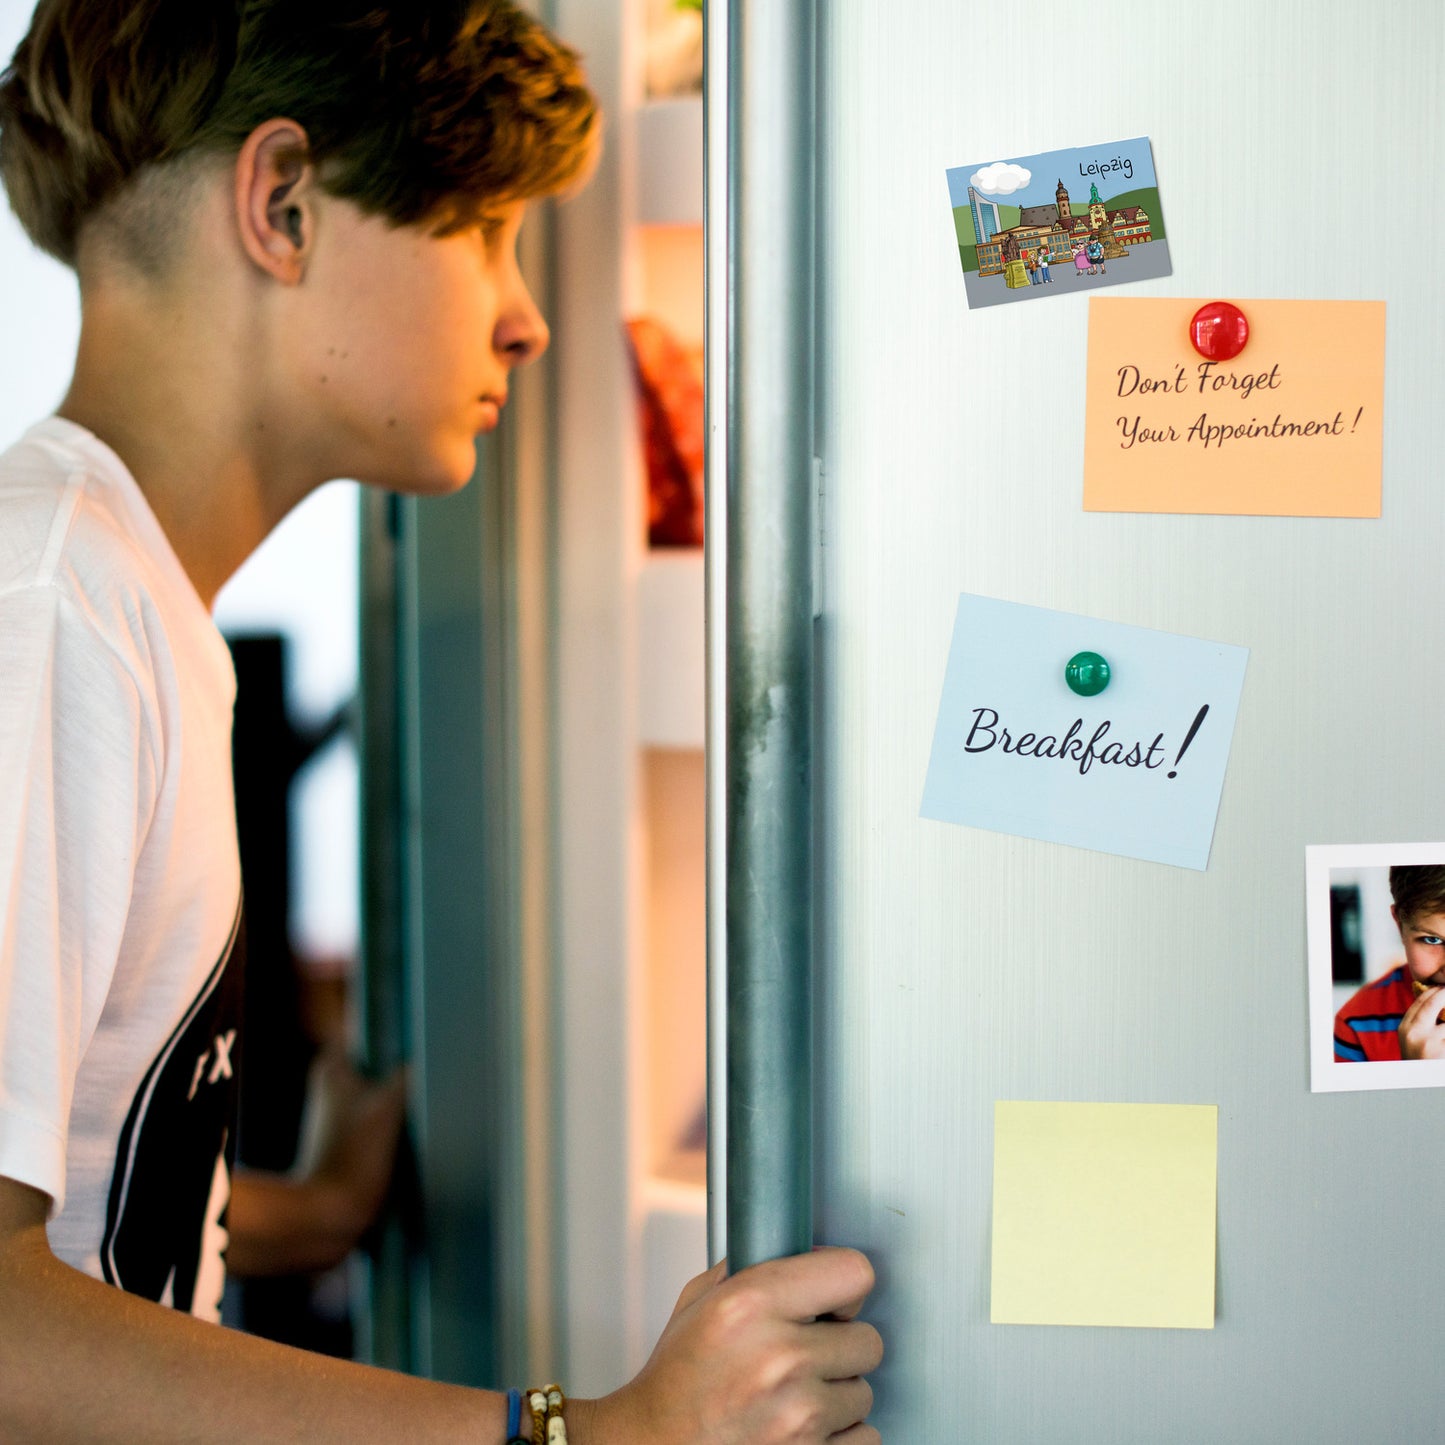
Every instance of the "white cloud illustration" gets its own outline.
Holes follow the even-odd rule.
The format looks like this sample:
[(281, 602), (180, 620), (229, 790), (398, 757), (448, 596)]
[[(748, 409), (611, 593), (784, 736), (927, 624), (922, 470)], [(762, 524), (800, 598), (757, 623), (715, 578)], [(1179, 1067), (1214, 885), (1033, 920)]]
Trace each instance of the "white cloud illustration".
[(971, 184), (981, 193), (993, 195), (1007, 195), (1015, 193), (1028, 185), (1031, 179), (1031, 171), (1013, 163), (997, 162), (981, 168), (971, 177)]

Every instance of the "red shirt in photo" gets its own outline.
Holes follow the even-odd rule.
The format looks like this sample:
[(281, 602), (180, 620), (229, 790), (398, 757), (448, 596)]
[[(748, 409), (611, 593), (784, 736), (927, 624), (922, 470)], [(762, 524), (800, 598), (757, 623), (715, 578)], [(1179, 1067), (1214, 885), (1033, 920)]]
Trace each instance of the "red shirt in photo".
[(1400, 1061), (1402, 1057), (1398, 1029), (1402, 1019), (1415, 999), (1407, 968), (1401, 964), (1386, 974), (1360, 988), (1336, 1014), (1334, 1032), (1334, 1057), (1337, 1062)]

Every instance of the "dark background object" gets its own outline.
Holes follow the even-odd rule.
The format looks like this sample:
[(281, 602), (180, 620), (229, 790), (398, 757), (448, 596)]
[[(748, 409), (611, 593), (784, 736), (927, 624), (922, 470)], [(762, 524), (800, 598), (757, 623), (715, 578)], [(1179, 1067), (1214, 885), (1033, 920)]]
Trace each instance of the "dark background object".
[[(290, 789), (301, 769), (349, 727), (350, 706), (343, 707), (313, 730), (295, 725), (286, 707), (287, 641), (280, 633), (228, 637), (238, 679), (232, 756), (248, 939), (248, 963), (239, 1081), (238, 1166), (284, 1174), (295, 1163), (309, 1068), (318, 1051), (327, 1016), (335, 1018), (343, 1011), (312, 997), (292, 947), (290, 929), (292, 835)], [(320, 1307), (312, 1276), (229, 1282), (225, 1308), (226, 1322), (250, 1333), (330, 1355), (349, 1358), (353, 1350), (351, 1324), (345, 1310)]]
[(1332, 977), (1335, 984), (1358, 983), (1364, 982), (1364, 964), (1362, 944), (1362, 912), (1360, 888), (1356, 885), (1332, 885), (1330, 892)]

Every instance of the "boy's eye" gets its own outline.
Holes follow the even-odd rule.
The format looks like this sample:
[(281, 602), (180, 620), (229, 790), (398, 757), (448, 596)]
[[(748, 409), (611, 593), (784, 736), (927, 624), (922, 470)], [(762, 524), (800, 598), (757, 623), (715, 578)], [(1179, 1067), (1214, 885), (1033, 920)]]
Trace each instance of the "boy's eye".
[(1428, 934), (1418, 936), (1416, 941), (1426, 945), (1440, 945), (1445, 942), (1440, 936)]

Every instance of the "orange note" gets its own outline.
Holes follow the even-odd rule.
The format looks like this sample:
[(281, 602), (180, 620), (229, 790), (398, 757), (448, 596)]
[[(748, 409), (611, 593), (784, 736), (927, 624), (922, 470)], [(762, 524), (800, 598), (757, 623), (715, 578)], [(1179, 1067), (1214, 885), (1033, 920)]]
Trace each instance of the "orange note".
[[(1218, 299), (1096, 298), (1090, 300), (1087, 374), (1084, 501), (1086, 511), (1364, 517), (1380, 516), (1385, 324), (1384, 302)], [(1208, 361), (1190, 344), (1189, 320), (1208, 299), (1231, 300), (1245, 313), (1251, 331), (1245, 348), (1230, 361)]]

